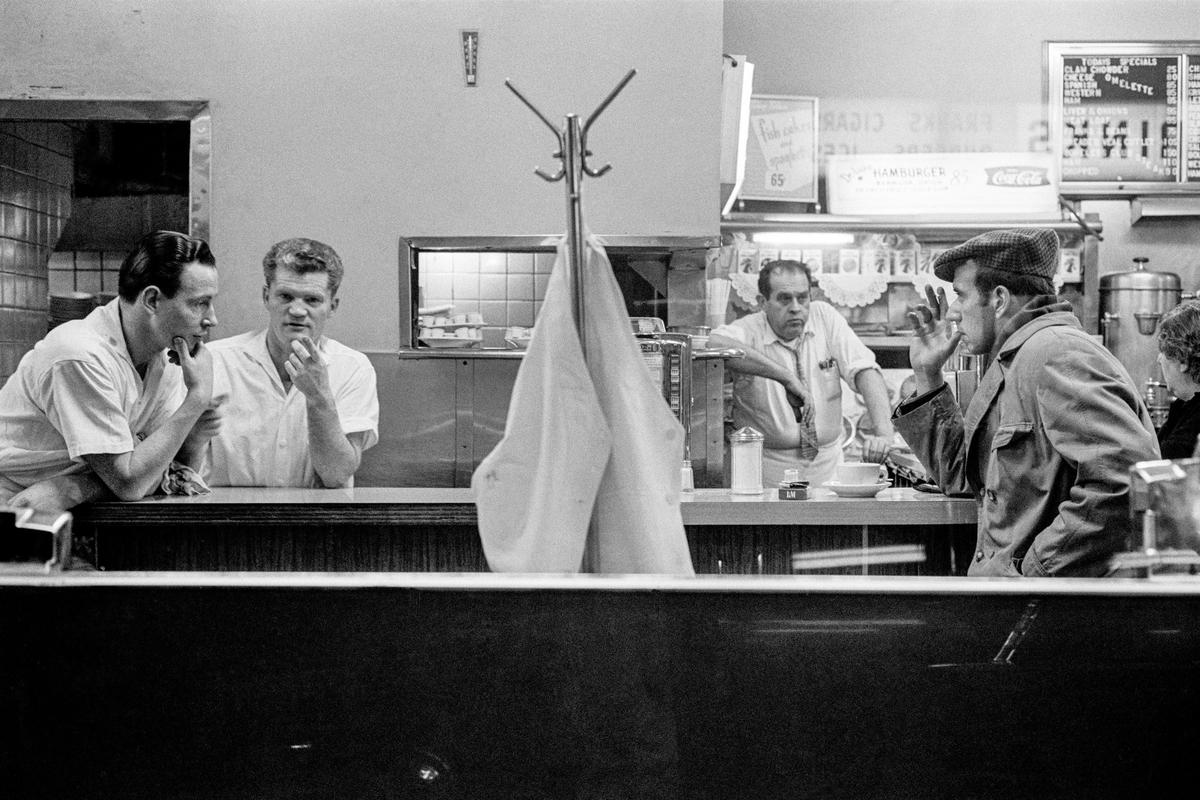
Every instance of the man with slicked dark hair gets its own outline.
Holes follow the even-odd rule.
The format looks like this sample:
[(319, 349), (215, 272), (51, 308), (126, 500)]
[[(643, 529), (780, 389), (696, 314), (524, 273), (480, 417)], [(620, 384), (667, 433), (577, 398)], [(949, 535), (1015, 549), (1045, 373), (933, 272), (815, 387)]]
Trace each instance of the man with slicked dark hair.
[(214, 257), (205, 241), (178, 232), (156, 231), (146, 235), (124, 260), (119, 273), (119, 296), (81, 320), (72, 320), (53, 329), (24, 356), (15, 372), (0, 389), (0, 504), (63, 510), (88, 500), (114, 496), (122, 500), (138, 500), (158, 488), (173, 460), (198, 467), (209, 438), (219, 426), (219, 416), (213, 400), (211, 356), (203, 345), (217, 320), (213, 304), (219, 287)]

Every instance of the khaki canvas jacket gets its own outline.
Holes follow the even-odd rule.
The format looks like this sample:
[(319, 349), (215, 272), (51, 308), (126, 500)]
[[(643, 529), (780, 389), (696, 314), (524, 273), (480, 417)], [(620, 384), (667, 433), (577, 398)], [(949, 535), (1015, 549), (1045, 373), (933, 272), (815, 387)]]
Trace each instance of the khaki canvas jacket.
[(989, 576), (1104, 575), (1110, 555), (1127, 549), (1129, 472), (1134, 462), (1158, 458), (1158, 445), (1148, 410), (1126, 370), (1109, 351), (1089, 337), (1064, 305), (1034, 301), (1023, 314), (1029, 319), (1001, 343), (964, 415), (947, 387), (900, 405), (894, 425), (946, 494), (969, 494), (979, 501), (977, 545), (968, 574)]

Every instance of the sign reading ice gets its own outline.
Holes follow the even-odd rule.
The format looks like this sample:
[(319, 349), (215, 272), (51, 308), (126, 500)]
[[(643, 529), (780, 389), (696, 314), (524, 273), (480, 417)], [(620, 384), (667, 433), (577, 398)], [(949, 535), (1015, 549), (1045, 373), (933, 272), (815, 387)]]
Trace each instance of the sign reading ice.
[(777, 200), (811, 203), (817, 202), (817, 98), (776, 95), (753, 95), (750, 104), (746, 154), (745, 177), (740, 197), (755, 200)]
[(829, 211), (834, 214), (909, 216), (919, 214), (935, 214), (939, 216), (987, 216), (1009, 220), (1042, 220), (1059, 218), (1057, 186), (1053, 157), (1047, 153), (1023, 153), (967, 153), (832, 155), (828, 157), (826, 177)]

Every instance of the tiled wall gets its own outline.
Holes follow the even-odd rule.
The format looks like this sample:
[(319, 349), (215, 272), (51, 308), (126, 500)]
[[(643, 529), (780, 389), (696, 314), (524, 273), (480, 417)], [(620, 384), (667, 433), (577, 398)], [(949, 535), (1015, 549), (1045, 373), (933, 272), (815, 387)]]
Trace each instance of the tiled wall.
[(61, 123), (0, 122), (0, 384), (13, 373), (22, 355), (46, 333), (48, 305), (48, 261), (70, 212), (73, 177), (73, 152), (71, 130)]
[(543, 301), (556, 254), (511, 252), (453, 253), (424, 252), (419, 255), (418, 278), (422, 293), (421, 305), (429, 307), (446, 304), (454, 305), (454, 313), (481, 312), (485, 326), (532, 326)]
[(53, 252), (49, 261), (49, 292), (56, 293), (83, 292), (93, 294), (107, 293), (115, 295), (118, 290), (119, 269), (125, 257), (125, 252), (74, 250)]

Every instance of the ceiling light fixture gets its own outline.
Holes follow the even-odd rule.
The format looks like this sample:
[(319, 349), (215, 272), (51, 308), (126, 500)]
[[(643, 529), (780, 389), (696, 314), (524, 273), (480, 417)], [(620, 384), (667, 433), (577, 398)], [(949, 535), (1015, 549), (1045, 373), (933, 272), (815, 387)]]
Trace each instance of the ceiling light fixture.
[(820, 232), (790, 231), (766, 231), (754, 233), (752, 237), (755, 243), (760, 244), (778, 246), (810, 246), (833, 245), (846, 245), (853, 244), (855, 239), (854, 234), (848, 233)]

